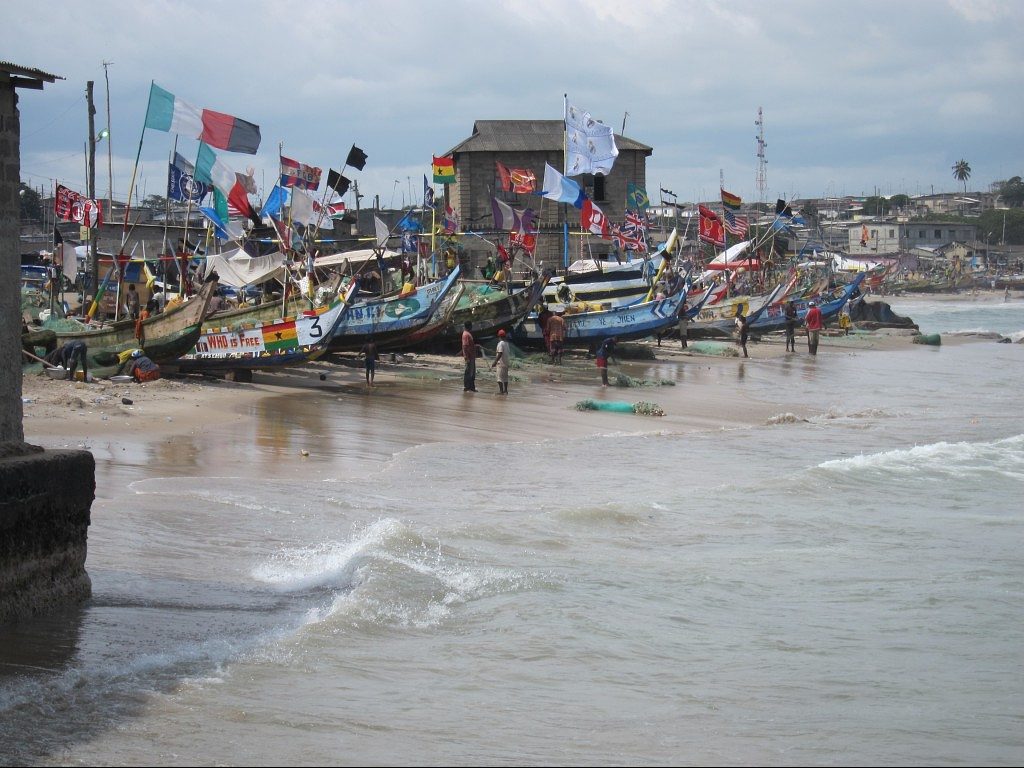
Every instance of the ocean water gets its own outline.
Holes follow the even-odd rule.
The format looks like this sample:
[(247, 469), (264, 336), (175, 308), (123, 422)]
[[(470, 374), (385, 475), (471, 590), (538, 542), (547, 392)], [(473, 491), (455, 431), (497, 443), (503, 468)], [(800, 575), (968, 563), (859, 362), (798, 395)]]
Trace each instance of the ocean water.
[[(1020, 407), (1024, 345), (978, 342), (887, 352), (825, 347), (820, 355), (703, 367), (697, 362), (636, 364), (634, 376), (678, 379), (678, 385), (642, 394), (666, 407), (667, 417), (577, 413), (571, 404), (595, 393), (584, 384), (551, 393), (565, 402), (562, 420), (504, 435), (488, 426), (494, 407), (516, 408), (517, 383), (507, 402), (428, 387), (421, 402), (442, 411), (436, 420), (411, 411), (401, 432), (375, 428), (376, 411), (411, 401), (326, 394), (266, 399), (236, 430), (128, 446), (93, 441), (98, 481), (88, 564), (95, 597), (79, 610), (0, 631), (0, 760), (7, 764), (443, 765), (460, 764), (1016, 765), (1024, 761), (1024, 412)], [(694, 381), (729, 389), (737, 400), (779, 404), (771, 418), (735, 427), (687, 431), (671, 411)], [(471, 445), (437, 428), (438, 421), (480, 427)], [(955, 319), (963, 328), (996, 326), (987, 308)], [(600, 418), (601, 434), (580, 437), (563, 425)]]

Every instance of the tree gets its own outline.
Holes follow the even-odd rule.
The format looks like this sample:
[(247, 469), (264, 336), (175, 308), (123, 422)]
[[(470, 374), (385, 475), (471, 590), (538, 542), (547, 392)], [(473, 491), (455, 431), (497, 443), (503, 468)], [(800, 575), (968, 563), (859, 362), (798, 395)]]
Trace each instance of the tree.
[(22, 182), (19, 185), (20, 211), (20, 218), (24, 221), (35, 221), (42, 222), (42, 209), (41, 198), (38, 192)]
[(144, 207), (156, 210), (164, 210), (167, 201), (166, 197), (154, 194), (146, 196), (142, 203), (142, 207)]
[(964, 183), (964, 194), (967, 195), (967, 188), (966, 184), (971, 175), (971, 169), (969, 164), (965, 159), (961, 159), (952, 166), (953, 174), (956, 179)]
[[(976, 221), (978, 227), (979, 239), (995, 243), (1002, 242), (1005, 228), (1005, 245), (1019, 245), (1024, 244), (1024, 210), (1017, 208), (1007, 210), (988, 210), (983, 212)], [(991, 237), (987, 237), (987, 233), (991, 233)]]
[(1024, 207), (1024, 182), (1020, 176), (1015, 176), (1007, 180), (994, 183), (997, 192), (1008, 207), (1015, 208)]

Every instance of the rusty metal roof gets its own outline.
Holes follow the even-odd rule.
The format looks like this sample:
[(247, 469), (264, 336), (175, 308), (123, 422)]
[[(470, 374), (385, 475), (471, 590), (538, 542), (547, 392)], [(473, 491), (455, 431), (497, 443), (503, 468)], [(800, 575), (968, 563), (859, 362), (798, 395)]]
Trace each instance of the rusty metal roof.
[(65, 78), (34, 68), (21, 66), (8, 61), (0, 61), (0, 75), (7, 75), (9, 80), (16, 87), (23, 87), (41, 90), (44, 82), (53, 83), (58, 79), (62, 80)]

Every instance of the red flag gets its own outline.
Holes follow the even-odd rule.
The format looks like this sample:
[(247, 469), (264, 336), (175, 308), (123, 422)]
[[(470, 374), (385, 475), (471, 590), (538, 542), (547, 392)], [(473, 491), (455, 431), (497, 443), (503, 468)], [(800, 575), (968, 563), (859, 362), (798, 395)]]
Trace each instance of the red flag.
[(103, 222), (102, 207), (96, 202), (58, 184), (56, 190), (54, 211), (56, 215), (67, 221), (74, 221), (89, 227), (94, 227)]
[(718, 220), (717, 216), (711, 217), (703, 215), (703, 206), (702, 208), (699, 224), (699, 238), (703, 241), (717, 246), (724, 247), (725, 243), (725, 232), (722, 223)]
[(707, 218), (717, 222), (719, 218), (718, 214), (713, 210), (701, 204), (698, 207), (699, 213), (702, 218)]
[(510, 244), (519, 247), (532, 254), (536, 246), (536, 234), (522, 231), (510, 232)]
[(600, 236), (605, 239), (609, 239), (609, 226), (607, 218), (599, 208), (588, 198), (584, 200), (581, 210), (581, 226), (585, 229)]
[(502, 190), (508, 193), (511, 189), (511, 174), (508, 168), (501, 163), (496, 161), (497, 171), (499, 177)]

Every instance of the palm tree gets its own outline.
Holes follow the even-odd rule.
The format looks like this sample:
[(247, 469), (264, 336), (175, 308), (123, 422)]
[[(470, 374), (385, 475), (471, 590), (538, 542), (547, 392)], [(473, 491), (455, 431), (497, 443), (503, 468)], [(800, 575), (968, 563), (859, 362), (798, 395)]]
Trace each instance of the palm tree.
[[(967, 190), (966, 183), (971, 174), (971, 169), (969, 164), (965, 159), (961, 159), (952, 166), (953, 174), (956, 179), (963, 182), (964, 186), (964, 193), (965, 199), (967, 194)], [(966, 200), (965, 200), (961, 207), (961, 214), (963, 214), (963, 207), (966, 203)]]
[(953, 174), (956, 179), (964, 183), (964, 194), (967, 194), (966, 182), (971, 177), (971, 169), (969, 164), (966, 160), (961, 159), (952, 166)]

